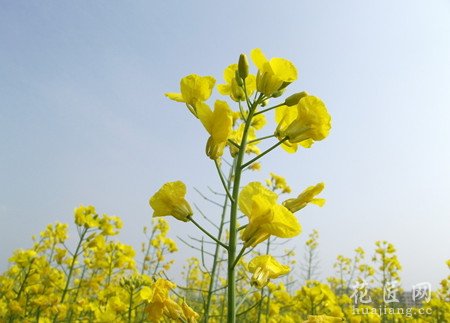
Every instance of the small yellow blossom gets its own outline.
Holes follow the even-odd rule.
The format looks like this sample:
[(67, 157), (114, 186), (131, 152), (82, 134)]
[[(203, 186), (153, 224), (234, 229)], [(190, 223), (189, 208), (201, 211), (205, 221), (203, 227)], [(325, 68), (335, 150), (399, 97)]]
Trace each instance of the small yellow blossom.
[(196, 323), (198, 318), (199, 318), (199, 314), (194, 311), (184, 300), (181, 306), (185, 317), (188, 323)]
[(298, 143), (307, 148), (311, 146), (314, 141), (320, 141), (327, 137), (331, 127), (331, 117), (328, 112), (324, 103), (318, 98), (314, 96), (308, 95), (302, 98), (301, 98), (296, 107), (278, 108), (279, 118), (280, 120), (277, 128), (275, 134), (280, 140), (287, 138), (288, 145), (296, 144)]
[(280, 276), (284, 275), (290, 272), (289, 266), (283, 265), (278, 262), (275, 258), (269, 255), (264, 255), (262, 256), (258, 256), (254, 258), (249, 262), (248, 267), (249, 271), (253, 274), (251, 281), (252, 285), (258, 287), (256, 288), (261, 288), (267, 285), (270, 279), (276, 278)]
[(98, 215), (96, 212), (95, 208), (92, 206), (81, 206), (77, 208), (76, 208), (74, 212), (75, 214), (75, 223), (80, 226), (83, 226), (87, 228), (92, 228), (97, 227), (99, 226)]
[(157, 192), (150, 198), (149, 203), (154, 210), (153, 217), (172, 215), (179, 220), (186, 222), (190, 219), (187, 218), (193, 214), (192, 210), (189, 204), (185, 199), (186, 191), (186, 187), (184, 183), (180, 181), (176, 181), (174, 182), (169, 182), (163, 185), (158, 192)]
[(254, 162), (256, 163), (252, 163), (249, 167), (249, 169), (256, 171), (259, 171), (261, 168), (261, 164), (258, 162)]
[(269, 187), (271, 187), (274, 189), (280, 189), (282, 193), (289, 193), (291, 192), (291, 188), (290, 187), (287, 183), (286, 179), (283, 177), (274, 173), (270, 173), (271, 179), (266, 182), (269, 183)]
[(258, 71), (256, 79), (256, 86), (258, 91), (262, 93), (268, 98), (281, 89), (285, 87), (297, 79), (297, 71), (295, 66), (288, 60), (281, 58), (273, 58), (268, 60), (260, 49), (256, 48), (251, 51), (251, 57), (254, 63), (258, 67)]
[(232, 133), (233, 114), (227, 103), (224, 101), (216, 100), (214, 107), (214, 113), (204, 102), (198, 106), (198, 117), (210, 135), (206, 148), (206, 153), (211, 159), (215, 160), (222, 156), (224, 148), (227, 144), (228, 139)]
[(249, 221), (247, 226), (243, 231), (241, 238), (243, 240), (246, 247), (255, 246), (266, 239), (271, 235), (283, 238), (290, 238), (298, 235), (301, 231), (301, 227), (296, 217), (285, 207), (277, 203), (277, 194), (267, 189), (260, 182), (251, 182), (241, 190), (239, 197), (239, 209), (248, 217)]
[(317, 185), (311, 186), (306, 189), (296, 198), (289, 199), (281, 203), (288, 209), (294, 213), (300, 210), (310, 203), (317, 205), (321, 207), (325, 204), (325, 199), (321, 198), (315, 198), (315, 196), (319, 194), (324, 188), (324, 183), (318, 183)]
[(151, 300), (153, 295), (151, 288), (147, 286), (145, 286), (139, 291), (139, 295), (142, 300), (147, 301)]
[(198, 103), (204, 102), (210, 97), (216, 81), (213, 77), (209, 76), (202, 76), (195, 74), (191, 74), (181, 79), (180, 84), (181, 93), (167, 93), (165, 94), (168, 98), (178, 102), (185, 102), (188, 106), (188, 107), (195, 116), (197, 116), (196, 111)]
[(182, 318), (184, 316), (183, 311), (180, 305), (170, 298), (168, 298), (164, 303), (165, 306), (164, 311), (167, 317), (173, 320), (178, 320)]
[(263, 128), (266, 124), (267, 122), (266, 118), (264, 114), (259, 114), (255, 116), (254, 116), (251, 121), (251, 126), (255, 128), (255, 130), (259, 130)]
[[(246, 98), (243, 86), (240, 86), (237, 81), (236, 76), (238, 72), (238, 64), (230, 64), (225, 70), (223, 76), (227, 84), (221, 84), (217, 86), (219, 93), (223, 95), (230, 95), (231, 99), (237, 102), (246, 100)], [(256, 79), (254, 75), (248, 74), (245, 80), (245, 84), (247, 91), (247, 97), (250, 97), (256, 89)]]
[[(260, 155), (261, 151), (258, 146), (257, 147), (258, 142), (250, 142), (256, 139), (256, 129), (251, 126), (248, 131), (247, 136), (247, 143), (245, 151), (246, 153)], [(243, 122), (237, 129), (233, 131), (229, 139), (230, 139), (235, 143), (239, 145), (242, 141), (243, 132), (244, 132), (245, 125)], [(235, 145), (229, 143), (230, 153), (234, 158), (236, 156), (239, 150)]]

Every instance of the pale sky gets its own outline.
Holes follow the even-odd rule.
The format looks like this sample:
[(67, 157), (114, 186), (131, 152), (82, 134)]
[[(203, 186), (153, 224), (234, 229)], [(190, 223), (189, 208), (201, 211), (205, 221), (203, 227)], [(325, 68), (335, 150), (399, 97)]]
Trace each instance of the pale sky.
[[(167, 100), (163, 93), (178, 90), (180, 78), (191, 73), (214, 76), (221, 84), (223, 68), (236, 61), (240, 53), (259, 47), (270, 57), (276, 56), (290, 59), (299, 69), (299, 80), (289, 87), (288, 94), (304, 90), (323, 98), (333, 118), (333, 128), (329, 138), (291, 156), (280, 149), (265, 159), (261, 173), (246, 174), (245, 182), (265, 178), (272, 172), (285, 176), (296, 193), (322, 180), (327, 186), (322, 195), (328, 201), (324, 208), (309, 207), (299, 216), (305, 233), (293, 241), (301, 255), (306, 235), (316, 228), (321, 233), (320, 255), (323, 278), (331, 273), (331, 267), (338, 254), (351, 255), (353, 249), (361, 245), (371, 254), (375, 240), (388, 240), (396, 246), (403, 269), (402, 276), (405, 288), (427, 280), (434, 285), (448, 274), (444, 261), (450, 257), (450, 1), (280, 1), (223, 1), (175, 1), (1, 1), (0, 6), (0, 252), (0, 270), (6, 269), (7, 259), (14, 249), (31, 246), (31, 237), (55, 221), (72, 223), (73, 209), (81, 204), (93, 204), (99, 212), (121, 216), (125, 224), (120, 240), (137, 247), (143, 239), (142, 226), (150, 224), (151, 214), (147, 199), (165, 182), (181, 179), (187, 183), (190, 201), (204, 204), (193, 188), (207, 192), (207, 186), (221, 189), (213, 163), (203, 154), (207, 133), (181, 104)], [(170, 219), (173, 237), (197, 232), (193, 226)], [(262, 133), (271, 134), (274, 126), (272, 122)], [(219, 215), (209, 208), (213, 219)]]

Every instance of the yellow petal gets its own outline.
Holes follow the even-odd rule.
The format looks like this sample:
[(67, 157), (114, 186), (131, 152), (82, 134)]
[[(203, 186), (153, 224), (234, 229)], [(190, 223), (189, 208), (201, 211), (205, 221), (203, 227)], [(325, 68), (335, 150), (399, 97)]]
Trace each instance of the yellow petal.
[(261, 50), (262, 49), (256, 48), (251, 51), (251, 58), (253, 62), (257, 67), (258, 69), (262, 70), (264, 66), (264, 64), (268, 62), (267, 58), (265, 56)]
[(282, 81), (290, 83), (296, 80), (297, 78), (297, 70), (293, 63), (285, 59), (281, 58), (271, 58), (270, 63), (272, 70), (276, 76), (282, 80)]
[(261, 195), (268, 200), (272, 204), (276, 203), (277, 198), (277, 194), (271, 191), (264, 187), (261, 183), (257, 182), (251, 182), (244, 187), (240, 192), (238, 202), (240, 210), (247, 216), (251, 216), (253, 208), (253, 197), (257, 195)]
[(301, 231), (301, 226), (297, 218), (285, 207), (281, 205), (275, 205), (273, 209), (274, 215), (272, 221), (261, 225), (261, 229), (270, 234), (282, 238), (291, 238), (297, 236)]
[(201, 102), (199, 103), (198, 103), (196, 107), (197, 111), (197, 116), (207, 131), (211, 134), (213, 122), (213, 113), (210, 108), (206, 103)]
[(324, 206), (324, 205), (326, 201), (325, 199), (321, 198), (314, 198), (316, 199), (312, 199), (310, 203), (317, 205), (321, 207)]
[(231, 88), (229, 84), (221, 84), (217, 86), (217, 89), (220, 94), (225, 95), (229, 95), (231, 92)]
[(181, 93), (165, 93), (165, 96), (172, 100), (179, 102), (185, 102), (185, 101)]
[(282, 275), (284, 275), (290, 272), (290, 267), (285, 265), (280, 264), (275, 258), (269, 255), (261, 255), (263, 256), (258, 256), (254, 258), (249, 262), (248, 267), (251, 273), (255, 272), (258, 267), (260, 267), (264, 270), (269, 272), (269, 278), (276, 278)]
[(236, 64), (231, 64), (224, 70), (224, 74), (223, 76), (225, 80), (227, 83), (231, 83), (232, 81), (235, 77), (236, 72), (238, 68), (238, 65)]
[(149, 203), (154, 211), (153, 215), (154, 217), (171, 215), (182, 221), (188, 221), (187, 217), (193, 214), (191, 208), (189, 204), (185, 199), (186, 191), (186, 187), (184, 183), (180, 181), (170, 182), (166, 183), (150, 198)]
[(196, 74), (192, 74), (183, 78), (180, 82), (181, 93), (185, 101), (191, 105), (195, 105), (199, 101), (205, 101), (211, 96), (212, 90), (215, 84), (215, 79), (210, 76), (201, 76)]
[(232, 131), (233, 117), (232, 111), (226, 102), (218, 100), (215, 103), (214, 110), (212, 118), (212, 123), (210, 131), (211, 136), (213, 137), (215, 141), (220, 142), (226, 142)]

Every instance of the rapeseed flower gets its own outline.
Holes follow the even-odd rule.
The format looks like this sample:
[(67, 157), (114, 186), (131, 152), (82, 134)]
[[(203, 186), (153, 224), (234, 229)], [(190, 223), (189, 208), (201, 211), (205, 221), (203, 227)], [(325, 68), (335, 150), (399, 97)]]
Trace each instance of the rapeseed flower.
[(325, 199), (321, 198), (314, 197), (319, 194), (324, 188), (324, 183), (318, 183), (317, 185), (311, 186), (306, 189), (299, 195), (295, 198), (288, 199), (282, 203), (287, 209), (294, 213), (300, 210), (310, 203), (317, 205), (321, 207), (325, 204)]
[(209, 76), (201, 76), (196, 74), (192, 74), (182, 78), (180, 82), (180, 87), (181, 93), (165, 93), (166, 97), (175, 101), (180, 102), (184, 102), (192, 113), (197, 117), (197, 105), (205, 101), (210, 97), (216, 81), (213, 77)]
[(248, 267), (249, 271), (254, 274), (251, 279), (251, 284), (258, 288), (262, 288), (268, 284), (269, 280), (286, 274), (290, 272), (289, 266), (283, 265), (278, 262), (275, 258), (269, 255), (262, 255), (254, 258), (249, 262)]
[(154, 211), (153, 216), (155, 217), (171, 215), (181, 221), (187, 222), (189, 219), (187, 218), (193, 214), (191, 207), (185, 199), (186, 191), (186, 187), (184, 183), (180, 181), (173, 182), (169, 182), (163, 185), (158, 192), (157, 192), (150, 198), (149, 203)]
[(273, 58), (268, 60), (260, 49), (256, 48), (251, 51), (251, 57), (258, 70), (256, 81), (256, 87), (258, 91), (262, 93), (268, 98), (297, 79), (297, 68), (289, 61), (282, 58)]
[(214, 107), (214, 111), (212, 111), (207, 104), (203, 103), (198, 106), (198, 117), (210, 135), (206, 147), (206, 153), (211, 159), (215, 160), (219, 158), (223, 155), (223, 151), (232, 132), (233, 118), (233, 112), (225, 101), (216, 100)]
[(331, 128), (331, 117), (328, 112), (324, 103), (319, 98), (310, 95), (306, 95), (299, 100), (298, 104), (294, 107), (281, 106), (277, 109), (276, 116), (278, 124), (275, 134), (279, 140), (287, 138), (284, 148), (289, 152), (295, 152), (299, 144), (308, 149), (315, 141), (320, 141), (327, 137)]
[(239, 197), (239, 209), (248, 217), (249, 221), (247, 226), (243, 231), (241, 238), (244, 242), (244, 247), (255, 246), (266, 239), (271, 235), (283, 238), (291, 238), (297, 235), (301, 232), (301, 227), (296, 217), (285, 207), (277, 203), (277, 194), (267, 189), (260, 182), (251, 182), (241, 190)]
[[(230, 64), (225, 70), (223, 76), (226, 83), (218, 85), (217, 88), (220, 94), (225, 95), (229, 95), (231, 99), (237, 102), (246, 100), (246, 96), (244, 90), (243, 84), (239, 86), (238, 82), (237, 77), (240, 77), (238, 73), (238, 64)], [(256, 79), (254, 75), (248, 74), (245, 80), (245, 87), (247, 91), (247, 97), (250, 97), (256, 89)]]

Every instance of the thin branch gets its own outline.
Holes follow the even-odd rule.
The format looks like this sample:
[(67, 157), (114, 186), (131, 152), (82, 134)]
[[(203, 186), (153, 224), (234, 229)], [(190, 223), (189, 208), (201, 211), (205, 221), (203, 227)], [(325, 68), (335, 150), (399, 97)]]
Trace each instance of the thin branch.
[(276, 108), (281, 106), (286, 105), (283, 103), (285, 102), (281, 103), (277, 105), (270, 107), (260, 111), (257, 112), (253, 115), (255, 116), (259, 114), (261, 114)]
[(207, 217), (199, 207), (194, 203), (194, 206), (196, 209), (205, 220), (207, 221), (217, 229), (219, 229), (219, 227)]
[[(189, 247), (199, 251), (201, 251), (201, 249), (197, 247), (192, 245), (193, 244), (190, 244), (180, 237), (178, 236), (176, 237), (186, 245)], [(209, 252), (205, 251), (204, 252), (204, 253), (210, 255), (208, 256), (213, 256), (215, 255)]]
[(195, 221), (192, 217), (193, 216), (188, 216), (188, 219), (198, 228), (210, 238), (223, 247), (228, 250), (228, 246), (223, 243), (216, 238), (208, 232)]
[(244, 253), (246, 249), (246, 248), (244, 245), (235, 259), (232, 265), (232, 268), (234, 268), (237, 264), (241, 258)]
[(288, 137), (286, 137), (284, 138), (275, 144), (265, 151), (259, 155), (252, 159), (248, 162), (241, 166), (241, 169), (243, 169), (247, 167), (267, 154), (276, 148), (283, 143), (288, 140)]
[(211, 203), (221, 208), (223, 207), (223, 205), (215, 201), (210, 199), (207, 197), (196, 188), (193, 189), (202, 197), (202, 198)]
[(275, 137), (275, 135), (273, 134), (271, 135), (269, 135), (254, 139), (248, 142), (247, 144), (249, 144), (261, 141), (267, 139)]
[(215, 165), (221, 181), (224, 189), (227, 195), (231, 202), (231, 203), (235, 203), (235, 202), (229, 190), (228, 189), (227, 184), (220, 167), (217, 161), (218, 160), (214, 160)]
[(207, 186), (207, 187), (212, 194), (222, 196), (226, 196), (226, 194), (218, 192), (217, 192), (214, 190), (209, 186)]

